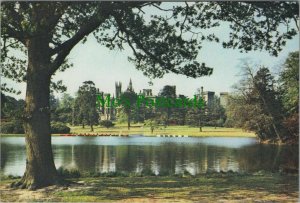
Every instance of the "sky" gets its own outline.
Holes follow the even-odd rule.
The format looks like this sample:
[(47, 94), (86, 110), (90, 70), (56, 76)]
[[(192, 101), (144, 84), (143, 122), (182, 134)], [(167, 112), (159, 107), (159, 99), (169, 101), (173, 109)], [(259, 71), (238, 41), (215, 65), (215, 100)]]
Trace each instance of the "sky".
[[(220, 92), (233, 92), (232, 86), (240, 81), (241, 65), (241, 61), (247, 59), (254, 61), (257, 64), (268, 66), (277, 75), (279, 68), (283, 63), (290, 52), (299, 50), (299, 34), (291, 40), (287, 42), (287, 44), (277, 57), (271, 56), (267, 51), (253, 51), (246, 53), (242, 53), (238, 50), (228, 49), (224, 49), (221, 44), (210, 42), (204, 43), (198, 57), (200, 63), (205, 62), (206, 65), (214, 68), (213, 75), (195, 79), (180, 75), (170, 73), (159, 79), (154, 79), (152, 87), (149, 84), (149, 80), (142, 72), (135, 69), (134, 64), (129, 62), (127, 57), (131, 55), (131, 50), (128, 48), (122, 51), (111, 51), (97, 43), (93, 36), (89, 36), (85, 44), (77, 44), (70, 54), (68, 59), (74, 66), (64, 72), (57, 72), (53, 78), (54, 81), (63, 80), (63, 84), (68, 88), (66, 92), (74, 96), (80, 85), (85, 81), (89, 80), (93, 81), (100, 90), (104, 92), (114, 94), (115, 92), (115, 82), (118, 81), (122, 82), (122, 88), (123, 92), (127, 87), (131, 77), (135, 92), (148, 88), (152, 89), (154, 95), (158, 94), (164, 85), (176, 85), (176, 91), (177, 95), (181, 94), (192, 97), (198, 88), (203, 86), (205, 91), (214, 91), (218, 96)], [(7, 86), (13, 86), (16, 90), (21, 90), (21, 94), (14, 97), (24, 99), (26, 87), (24, 83), (18, 84), (9, 81)], [(222, 36), (228, 31), (227, 26), (222, 25), (214, 31), (216, 35)], [(62, 95), (58, 93), (54, 94), (58, 97)]]

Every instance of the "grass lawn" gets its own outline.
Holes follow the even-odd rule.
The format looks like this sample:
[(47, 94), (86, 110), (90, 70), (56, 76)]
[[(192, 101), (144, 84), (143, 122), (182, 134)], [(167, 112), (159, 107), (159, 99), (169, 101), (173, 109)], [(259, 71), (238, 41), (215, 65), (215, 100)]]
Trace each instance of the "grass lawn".
[[(164, 135), (178, 135), (201, 136), (227, 136), (250, 137), (255, 137), (255, 134), (252, 132), (246, 132), (241, 129), (237, 128), (232, 128), (216, 127), (218, 128), (210, 127), (203, 127), (201, 132), (199, 132), (199, 128), (195, 127), (185, 126), (169, 126), (165, 128), (162, 126), (154, 130), (152, 135), (149, 127), (145, 127), (141, 124), (133, 124), (130, 130), (128, 130), (126, 124), (116, 125), (116, 126), (112, 128), (104, 128), (99, 126), (95, 126), (93, 133), (122, 134), (141, 134), (149, 136)], [(71, 133), (91, 133), (90, 128), (86, 127), (84, 130), (81, 126), (71, 126)]]
[[(143, 124), (132, 124), (131, 130), (128, 130), (126, 124), (119, 124), (111, 128), (106, 128), (99, 126), (94, 126), (94, 132), (91, 132), (89, 127), (87, 125), (83, 130), (82, 126), (70, 126), (71, 130), (71, 133), (78, 134), (83, 134), (85, 133), (90, 134), (94, 134), (98, 133), (99, 134), (128, 135), (141, 134), (146, 136), (167, 135), (184, 135), (201, 137), (212, 136), (236, 137), (255, 137), (255, 134), (252, 132), (246, 132), (239, 128), (232, 128), (216, 127), (218, 128), (210, 127), (203, 127), (201, 132), (199, 132), (199, 128), (195, 127), (185, 126), (169, 126), (165, 128), (163, 126), (158, 128), (154, 130), (152, 135), (149, 127), (144, 127)], [(2, 134), (3, 137), (8, 136), (25, 136), (22, 134)], [(57, 136), (61, 134), (52, 134), (52, 136)]]
[(8, 188), (8, 184), (13, 180), (2, 181), (0, 187), (2, 201), (44, 201), (91, 202), (114, 202), (118, 201), (127, 202), (217, 202), (218, 200), (232, 202), (232, 200), (237, 200), (241, 202), (297, 202), (299, 193), (298, 190), (298, 175), (284, 175), (267, 173), (262, 175), (231, 175), (225, 174), (205, 175), (201, 175), (194, 177), (150, 177), (106, 177), (70, 179), (81, 184), (82, 185), (74, 185), (67, 187), (49, 187), (45, 189), (40, 189), (36, 191), (20, 190), (15, 190)]

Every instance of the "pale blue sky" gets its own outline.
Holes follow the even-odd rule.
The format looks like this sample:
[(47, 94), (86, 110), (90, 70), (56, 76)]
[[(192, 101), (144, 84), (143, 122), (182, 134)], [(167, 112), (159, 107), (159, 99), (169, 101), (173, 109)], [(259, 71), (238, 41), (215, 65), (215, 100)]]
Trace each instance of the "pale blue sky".
[(87, 80), (92, 80), (100, 90), (107, 92), (114, 93), (114, 89), (115, 81), (121, 81), (123, 85), (124, 90), (127, 86), (131, 77), (134, 89), (138, 91), (144, 88), (152, 88), (155, 95), (165, 85), (176, 85), (177, 90), (177, 94), (183, 94), (191, 97), (200, 86), (204, 86), (204, 90), (209, 90), (217, 92), (226, 91), (231, 91), (231, 86), (239, 80), (238, 74), (240, 73), (240, 59), (249, 58), (258, 63), (274, 68), (283, 63), (289, 52), (294, 51), (299, 49), (299, 39), (295, 38), (287, 44), (286, 48), (282, 51), (278, 57), (272, 57), (266, 52), (262, 52), (240, 53), (239, 50), (223, 49), (220, 44), (212, 43), (206, 43), (200, 53), (199, 57), (201, 62), (205, 62), (209, 66), (214, 67), (214, 71), (211, 76), (194, 79), (182, 75), (170, 74), (165, 75), (162, 79), (157, 79), (153, 80), (153, 86), (149, 86), (148, 82), (150, 81), (142, 72), (135, 69), (134, 65), (127, 60), (127, 56), (131, 54), (130, 50), (122, 51), (111, 51), (97, 44), (93, 37), (90, 37), (86, 44), (80, 44), (74, 49), (69, 57), (70, 61), (74, 63), (74, 67), (63, 73), (59, 73), (53, 78), (64, 80), (64, 84), (68, 87), (68, 92), (75, 93), (80, 85)]
[[(153, 86), (148, 86), (149, 79), (143, 75), (141, 71), (136, 70), (133, 64), (127, 61), (127, 56), (132, 53), (128, 50), (124, 51), (111, 51), (97, 44), (93, 37), (89, 37), (88, 41), (84, 44), (78, 44), (71, 53), (68, 60), (73, 63), (74, 67), (68, 69), (64, 72), (59, 72), (54, 76), (54, 80), (62, 80), (67, 87), (67, 92), (74, 95), (80, 85), (87, 80), (92, 80), (101, 91), (114, 93), (115, 89), (115, 81), (122, 81), (124, 90), (127, 86), (131, 77), (134, 89), (138, 91), (144, 88), (152, 88), (155, 95), (165, 85), (176, 85), (177, 94), (183, 94), (191, 97), (200, 86), (204, 86), (204, 90), (214, 91), (218, 94), (224, 91), (232, 91), (231, 86), (237, 82), (241, 78), (237, 75), (240, 73), (240, 60), (244, 58), (248, 58), (260, 64), (268, 66), (274, 70), (278, 70), (277, 67), (283, 63), (289, 52), (299, 50), (299, 38), (297, 35), (293, 40), (289, 41), (283, 51), (276, 57), (271, 56), (266, 52), (258, 52), (240, 53), (239, 50), (223, 49), (220, 44), (212, 43), (206, 43), (200, 52), (199, 58), (209, 66), (214, 67), (214, 71), (211, 76), (194, 79), (182, 75), (170, 74), (165, 75), (162, 79), (157, 79), (153, 80)], [(20, 84), (16, 85), (11, 83), (7, 83), (14, 86), (23, 92), (18, 98), (25, 98), (25, 84)]]
[[(278, 57), (274, 57), (265, 51), (259, 51), (246, 53), (242, 53), (238, 50), (227, 49), (223, 49), (221, 44), (206, 42), (203, 46), (199, 55), (199, 62), (204, 62), (209, 66), (214, 68), (214, 72), (211, 76), (194, 79), (181, 75), (169, 74), (165, 75), (162, 79), (157, 79), (153, 80), (153, 86), (148, 86), (149, 79), (143, 75), (143, 73), (135, 69), (134, 65), (127, 60), (127, 56), (131, 55), (131, 50), (127, 48), (123, 51), (111, 51), (97, 43), (93, 36), (89, 36), (86, 44), (78, 44), (71, 52), (68, 58), (75, 65), (64, 72), (55, 73), (54, 80), (62, 80), (67, 87), (67, 92), (74, 96), (80, 85), (87, 80), (92, 80), (101, 91), (115, 93), (115, 81), (121, 81), (123, 85), (122, 89), (126, 89), (130, 78), (132, 79), (134, 88), (136, 92), (147, 87), (153, 89), (153, 93), (157, 94), (164, 85), (176, 85), (177, 94), (183, 94), (191, 97), (196, 92), (197, 88), (204, 86), (204, 90), (210, 91), (214, 91), (218, 94), (221, 92), (228, 92), (232, 91), (232, 85), (238, 82), (240, 78), (238, 75), (241, 70), (239, 66), (241, 59), (248, 58), (257, 63), (268, 66), (273, 70), (278, 70), (278, 66), (283, 63), (289, 52), (299, 50), (299, 35), (289, 41)], [(22, 95), (16, 96), (19, 98), (25, 98), (25, 84), (15, 84), (8, 82), (8, 86), (13, 86), (22, 91)], [(224, 33), (228, 34), (226, 26), (221, 26), (214, 31), (216, 35), (225, 37)]]

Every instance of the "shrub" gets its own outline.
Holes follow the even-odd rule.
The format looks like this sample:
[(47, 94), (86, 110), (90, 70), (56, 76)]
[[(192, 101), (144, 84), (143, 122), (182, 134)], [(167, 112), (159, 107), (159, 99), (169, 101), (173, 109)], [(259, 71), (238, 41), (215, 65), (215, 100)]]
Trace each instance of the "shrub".
[(288, 129), (291, 134), (295, 136), (299, 136), (299, 114), (297, 113), (294, 114), (284, 119), (283, 125)]
[(114, 171), (116, 172), (111, 172), (101, 173), (100, 176), (103, 177), (129, 177), (129, 174), (125, 172)]
[(235, 124), (234, 120), (233, 120), (229, 118), (227, 118), (224, 124), (224, 127), (230, 128), (237, 127), (242, 127), (240, 126), (235, 126)]
[(175, 174), (171, 171), (162, 169), (161, 171), (160, 169), (158, 176), (171, 176)]
[(142, 170), (141, 173), (142, 176), (156, 176), (154, 172), (150, 169), (148, 168), (146, 168)]
[(52, 122), (51, 125), (51, 132), (52, 134), (59, 133), (70, 133), (70, 128), (63, 123), (57, 122)]
[(14, 121), (2, 123), (1, 126), (1, 132), (5, 134), (10, 134), (8, 133), (17, 134), (23, 134), (24, 132), (24, 128), (22, 122), (18, 120), (14, 120)]
[(224, 127), (224, 123), (225, 123), (224, 119), (221, 118), (216, 121), (216, 125), (219, 127)]
[(61, 177), (68, 178), (77, 178), (81, 177), (81, 175), (79, 171), (75, 169), (70, 169), (72, 170), (65, 169), (61, 167), (57, 169), (58, 173)]
[(185, 176), (192, 176), (192, 175), (189, 171), (185, 170), (183, 172), (184, 177)]
[[(25, 133), (24, 128), (22, 122), (18, 120), (14, 120), (14, 121), (2, 123), (1, 126), (1, 132), (4, 134), (10, 134), (8, 133), (17, 134), (23, 134)], [(64, 124), (63, 123), (55, 122), (56, 123), (51, 123), (51, 133), (70, 133), (70, 128)]]
[(111, 122), (113, 121), (108, 120), (102, 120), (101, 122), (100, 120), (100, 125), (107, 128), (113, 127), (115, 124)]

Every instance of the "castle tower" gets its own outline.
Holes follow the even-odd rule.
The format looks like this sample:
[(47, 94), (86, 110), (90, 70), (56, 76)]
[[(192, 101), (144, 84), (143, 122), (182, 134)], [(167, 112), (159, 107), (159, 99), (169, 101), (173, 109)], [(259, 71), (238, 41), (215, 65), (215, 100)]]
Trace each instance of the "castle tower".
[(143, 95), (147, 97), (152, 97), (153, 96), (152, 93), (152, 89), (143, 89)]
[(132, 81), (130, 77), (130, 81), (128, 86), (127, 91), (132, 92), (134, 92), (132, 84)]
[(206, 102), (207, 106), (211, 106), (213, 102), (215, 94), (215, 92), (211, 91), (204, 91), (204, 90), (203, 86), (201, 86), (199, 94), (199, 96), (201, 96), (205, 102)]
[(116, 98), (120, 98), (122, 91), (122, 83), (120, 82), (116, 82), (115, 85), (115, 92)]
[(225, 109), (228, 105), (228, 99), (229, 95), (228, 92), (220, 92), (220, 103)]

